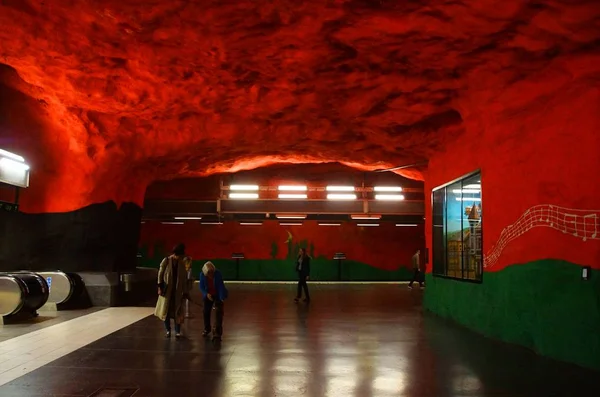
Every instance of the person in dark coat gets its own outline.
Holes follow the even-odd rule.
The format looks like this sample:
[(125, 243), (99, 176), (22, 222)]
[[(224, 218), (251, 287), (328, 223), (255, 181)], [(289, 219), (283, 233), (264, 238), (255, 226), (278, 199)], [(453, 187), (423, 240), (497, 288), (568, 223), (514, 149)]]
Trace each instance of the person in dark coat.
[(416, 280), (418, 282), (421, 289), (424, 288), (423, 281), (423, 275), (421, 270), (420, 251), (421, 250), (417, 250), (415, 254), (414, 254), (412, 258), (413, 274), (412, 278), (408, 286), (409, 289), (412, 289), (412, 285)]
[(308, 287), (307, 282), (310, 277), (310, 257), (306, 253), (306, 249), (301, 247), (298, 257), (296, 261), (296, 271), (298, 274), (297, 297), (293, 301), (298, 302), (302, 296), (302, 290), (304, 290), (305, 297), (304, 302), (310, 302), (310, 296)]

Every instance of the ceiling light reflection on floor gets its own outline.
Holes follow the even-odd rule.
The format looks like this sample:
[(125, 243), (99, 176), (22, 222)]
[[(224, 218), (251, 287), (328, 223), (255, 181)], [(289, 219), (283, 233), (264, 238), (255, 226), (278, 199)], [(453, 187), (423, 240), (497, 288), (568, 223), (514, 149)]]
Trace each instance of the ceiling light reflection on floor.
[(380, 391), (388, 393), (392, 393), (394, 395), (401, 395), (404, 393), (406, 386), (406, 375), (404, 371), (392, 370), (386, 370), (384, 374), (377, 376), (373, 381), (373, 387), (374, 391)]

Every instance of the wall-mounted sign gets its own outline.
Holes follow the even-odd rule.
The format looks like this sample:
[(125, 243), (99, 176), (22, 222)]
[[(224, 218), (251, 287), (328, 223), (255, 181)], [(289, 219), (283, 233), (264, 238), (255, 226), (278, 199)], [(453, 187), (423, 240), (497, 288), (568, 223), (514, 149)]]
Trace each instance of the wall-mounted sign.
[(0, 211), (13, 212), (18, 212), (19, 206), (18, 204), (0, 201)]
[(591, 276), (591, 267), (589, 266), (584, 266), (582, 270), (582, 280), (586, 281), (590, 280)]
[(25, 160), (22, 156), (0, 149), (0, 182), (19, 187), (26, 188), (29, 186), (30, 167), (25, 162)]

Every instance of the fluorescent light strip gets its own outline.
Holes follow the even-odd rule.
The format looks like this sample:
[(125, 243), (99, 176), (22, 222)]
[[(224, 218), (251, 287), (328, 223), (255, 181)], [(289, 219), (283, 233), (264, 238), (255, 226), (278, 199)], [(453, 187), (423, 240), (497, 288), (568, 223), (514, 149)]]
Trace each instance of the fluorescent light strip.
[(295, 185), (281, 185), (283, 186), (279, 186), (278, 189), (280, 191), (307, 191), (307, 186)]
[(241, 191), (255, 191), (259, 190), (259, 186), (257, 185), (232, 185), (228, 188), (230, 188), (230, 190)]
[(306, 219), (307, 215), (276, 215), (276, 218), (281, 219)]
[(419, 225), (416, 224), (396, 224), (397, 227), (415, 227)]
[(335, 194), (329, 194), (327, 195), (327, 199), (332, 200), (356, 200), (356, 194), (339, 194), (333, 193)]
[(472, 201), (477, 202), (481, 201), (481, 198), (474, 198), (460, 197), (456, 197), (456, 201)]
[(5, 168), (23, 172), (29, 170), (30, 167), (26, 164), (22, 162), (19, 162), (9, 158), (5, 157), (4, 158), (0, 158), (0, 167), (4, 167)]
[(341, 223), (320, 223), (317, 225), (322, 226), (341, 226)]
[(285, 222), (280, 222), (280, 226), (302, 226), (302, 223)]
[(336, 192), (348, 192), (355, 191), (355, 187), (353, 186), (327, 186), (326, 189), (327, 191)]
[(258, 199), (259, 197), (258, 193), (230, 193), (229, 196), (230, 199)]
[(201, 222), (202, 225), (221, 225), (224, 223), (220, 222)]
[(377, 220), (381, 219), (381, 215), (368, 215), (364, 214), (362, 215), (358, 214), (360, 215), (351, 215), (351, 219), (356, 220), (373, 220), (377, 219)]
[(453, 188), (452, 193), (457, 194), (465, 193), (472, 194), (480, 193), (482, 191), (479, 189), (454, 189)]
[(1, 156), (15, 160), (21, 162), (25, 162), (25, 159), (21, 156), (7, 151), (2, 149), (0, 149), (0, 156)]
[(161, 222), (162, 224), (167, 225), (182, 225), (185, 223), (183, 222)]
[(395, 201), (400, 201), (405, 199), (404, 195), (398, 194), (376, 194), (375, 197), (376, 200)]
[(279, 194), (278, 197), (280, 199), (307, 199), (307, 195), (305, 194), (287, 194), (283, 193), (285, 194)]
[(380, 225), (377, 223), (358, 223), (357, 226), (362, 227), (376, 227)]
[(262, 222), (240, 222), (240, 225), (249, 226), (258, 226), (262, 225)]
[(174, 217), (175, 220), (200, 220), (203, 218), (201, 217)]
[(402, 191), (402, 187), (396, 186), (377, 186), (373, 189), (377, 192), (400, 192)]
[(479, 183), (477, 184), (469, 184), (465, 186), (462, 187), (465, 189), (481, 189), (481, 184)]

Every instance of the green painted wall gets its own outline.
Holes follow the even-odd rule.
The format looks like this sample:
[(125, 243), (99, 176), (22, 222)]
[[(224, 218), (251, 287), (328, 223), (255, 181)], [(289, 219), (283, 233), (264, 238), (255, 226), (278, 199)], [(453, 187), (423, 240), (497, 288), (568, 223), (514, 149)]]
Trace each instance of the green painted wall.
[(437, 277), (428, 274), (424, 303), (426, 309), (446, 318), (452, 319), (487, 336), (527, 347), (543, 355), (600, 370), (600, 271), (593, 271), (591, 281), (581, 281), (582, 267), (568, 262), (548, 259), (521, 265), (510, 266), (499, 272), (485, 272), (482, 285)]
[[(202, 267), (208, 260), (212, 261), (221, 272), (226, 280), (271, 281), (293, 281), (297, 280), (293, 259), (245, 259), (240, 261), (238, 271), (236, 261), (232, 259), (194, 259), (192, 267), (196, 278)], [(346, 260), (342, 261), (340, 273), (338, 262), (324, 257), (316, 257), (311, 260), (311, 280), (316, 281), (404, 281), (411, 280), (412, 272), (408, 267), (400, 267), (396, 270), (392, 271), (377, 268), (361, 262)], [(138, 259), (138, 267), (158, 268), (162, 259), (168, 254), (162, 250), (154, 250), (162, 253), (148, 258), (147, 251), (144, 247), (141, 251), (143, 257)], [(296, 257), (299, 247), (294, 250), (290, 250), (292, 257)]]

